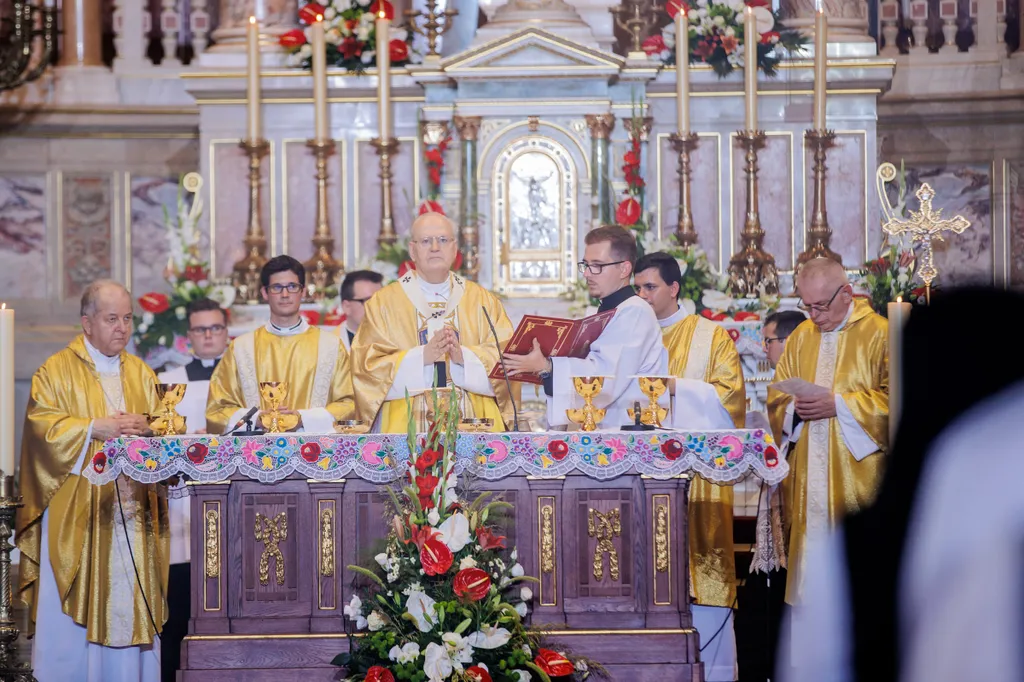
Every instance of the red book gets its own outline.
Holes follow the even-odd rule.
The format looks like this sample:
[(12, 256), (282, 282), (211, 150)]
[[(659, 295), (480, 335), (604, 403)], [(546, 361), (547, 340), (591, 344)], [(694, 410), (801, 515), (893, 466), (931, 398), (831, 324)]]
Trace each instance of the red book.
[[(524, 316), (505, 347), (505, 353), (521, 355), (529, 353), (533, 347), (533, 339), (537, 339), (543, 353), (548, 357), (564, 357), (583, 358), (587, 356), (594, 341), (598, 338), (614, 315), (616, 310), (611, 310), (578, 320), (531, 315)], [(517, 375), (512, 380), (541, 385), (543, 381), (539, 375), (530, 373)], [(489, 378), (498, 380), (505, 379), (500, 361), (491, 370)]]

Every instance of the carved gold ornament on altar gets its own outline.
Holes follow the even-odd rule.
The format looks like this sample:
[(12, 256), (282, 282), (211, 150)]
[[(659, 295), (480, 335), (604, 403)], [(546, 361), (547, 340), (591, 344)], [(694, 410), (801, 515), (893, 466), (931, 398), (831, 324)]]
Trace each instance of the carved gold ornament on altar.
[(621, 536), (621, 523), (620, 510), (616, 508), (606, 513), (602, 513), (593, 509), (589, 509), (588, 526), (588, 534), (590, 538), (595, 538), (597, 542), (593, 557), (593, 577), (599, 581), (603, 580), (604, 574), (604, 555), (608, 554), (609, 572), (610, 579), (617, 582), (620, 578), (619, 557), (612, 539)]
[(934, 243), (944, 241), (943, 233), (948, 231), (959, 235), (971, 226), (971, 222), (962, 216), (958, 215), (950, 219), (942, 219), (942, 209), (933, 209), (933, 201), (936, 195), (929, 183), (922, 184), (915, 193), (919, 201), (919, 211), (908, 210), (909, 218), (904, 220), (897, 216), (896, 210), (891, 204), (885, 191), (885, 185), (898, 177), (895, 166), (890, 163), (883, 163), (878, 169), (876, 175), (876, 186), (884, 218), (882, 229), (888, 236), (900, 238), (905, 236), (910, 239), (913, 245), (921, 247), (921, 263), (917, 269), (917, 273), (925, 284), (926, 302), (930, 302), (931, 283), (939, 273), (934, 263)]
[(284, 556), (278, 544), (287, 540), (288, 529), (286, 512), (280, 512), (272, 520), (260, 513), (256, 513), (254, 532), (255, 542), (265, 545), (260, 557), (258, 569), (260, 585), (268, 585), (270, 581), (269, 570), (269, 561), (272, 556), (275, 561), (275, 577), (277, 585), (285, 585), (285, 577)]

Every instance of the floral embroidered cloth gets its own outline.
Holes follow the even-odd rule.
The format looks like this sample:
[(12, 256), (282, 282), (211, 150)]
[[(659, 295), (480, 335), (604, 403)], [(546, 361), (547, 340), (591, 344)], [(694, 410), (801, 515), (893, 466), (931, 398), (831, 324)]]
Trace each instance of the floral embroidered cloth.
[[(664, 479), (692, 471), (715, 483), (733, 484), (750, 472), (772, 485), (786, 477), (789, 468), (768, 432), (759, 429), (696, 432), (680, 431), (635, 432), (463, 433), (458, 436), (456, 451), (458, 473), (468, 470), (486, 480), (497, 480), (519, 471), (541, 478), (554, 478), (576, 471), (602, 481), (631, 472)], [(237, 473), (265, 483), (279, 482), (294, 473), (310, 479), (333, 480), (354, 476), (376, 483), (389, 483), (405, 471), (409, 453), (407, 437), (401, 434), (334, 435), (302, 434), (271, 434), (259, 436), (224, 436), (194, 435), (160, 438), (118, 438), (110, 440), (86, 467), (86, 478), (96, 484), (108, 483), (121, 474), (144, 483), (154, 483), (182, 473), (194, 480), (209, 482), (225, 480)]]

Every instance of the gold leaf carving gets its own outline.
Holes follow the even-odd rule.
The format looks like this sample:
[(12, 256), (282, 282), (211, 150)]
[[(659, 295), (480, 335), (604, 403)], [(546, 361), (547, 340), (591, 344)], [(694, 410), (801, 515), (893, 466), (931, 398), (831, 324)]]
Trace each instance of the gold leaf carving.
[(544, 505), (541, 509), (541, 572), (547, 574), (553, 573), (555, 569), (554, 546), (554, 509), (552, 505)]
[(669, 552), (669, 518), (668, 507), (664, 505), (658, 505), (656, 508), (655, 523), (655, 568), (656, 572), (663, 573), (668, 572), (670, 563)]
[(618, 553), (613, 543), (612, 538), (621, 536), (621, 527), (620, 510), (616, 508), (605, 514), (589, 508), (588, 527), (589, 537), (598, 539), (593, 558), (593, 575), (596, 580), (601, 581), (604, 575), (604, 555), (608, 553), (609, 572), (612, 580), (618, 581), (620, 576)]
[(255, 541), (265, 545), (259, 561), (259, 580), (262, 585), (269, 585), (269, 561), (272, 556), (276, 563), (276, 581), (278, 585), (284, 585), (285, 579), (284, 558), (278, 544), (287, 539), (287, 516), (285, 512), (280, 512), (273, 520), (259, 513), (256, 514), (255, 531)]
[(220, 568), (219, 543), (219, 510), (210, 508), (206, 510), (205, 517), (205, 575), (209, 578), (215, 578), (219, 577)]
[(335, 552), (333, 522), (333, 512), (330, 508), (322, 510), (320, 521), (320, 572), (322, 576), (329, 577), (334, 575), (334, 556)]

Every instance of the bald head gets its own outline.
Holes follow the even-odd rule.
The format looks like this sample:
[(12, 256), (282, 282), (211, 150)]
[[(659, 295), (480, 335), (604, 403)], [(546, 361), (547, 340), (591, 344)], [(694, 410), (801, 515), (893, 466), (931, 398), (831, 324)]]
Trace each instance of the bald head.
[(825, 258), (815, 258), (802, 265), (797, 275), (797, 292), (812, 321), (824, 332), (832, 331), (839, 327), (849, 311), (853, 293), (845, 271), (839, 262)]
[(130, 295), (127, 289), (120, 283), (113, 280), (104, 279), (94, 281), (87, 286), (82, 295), (80, 305), (80, 316), (85, 317), (94, 315), (101, 299), (105, 297), (116, 297), (121, 296), (127, 298), (130, 305)]
[(417, 274), (427, 282), (440, 283), (447, 279), (457, 254), (455, 223), (442, 213), (430, 212), (417, 217), (412, 224), (409, 245), (409, 255), (416, 267)]
[(90, 343), (103, 354), (112, 357), (117, 355), (125, 348), (131, 335), (133, 323), (131, 296), (124, 286), (112, 280), (96, 280), (86, 287), (81, 299), (81, 321), (84, 334)]
[(421, 239), (426, 236), (425, 231), (427, 231), (431, 234), (436, 234), (438, 230), (445, 230), (448, 236), (455, 240), (456, 236), (456, 230), (455, 223), (444, 214), (436, 212), (426, 212), (416, 218), (411, 225), (410, 231), (412, 239)]
[(809, 283), (813, 280), (821, 280), (827, 284), (841, 285), (848, 281), (846, 273), (842, 265), (837, 261), (827, 258), (814, 258), (800, 267), (797, 277), (797, 285), (798, 291), (802, 289), (805, 282)]

